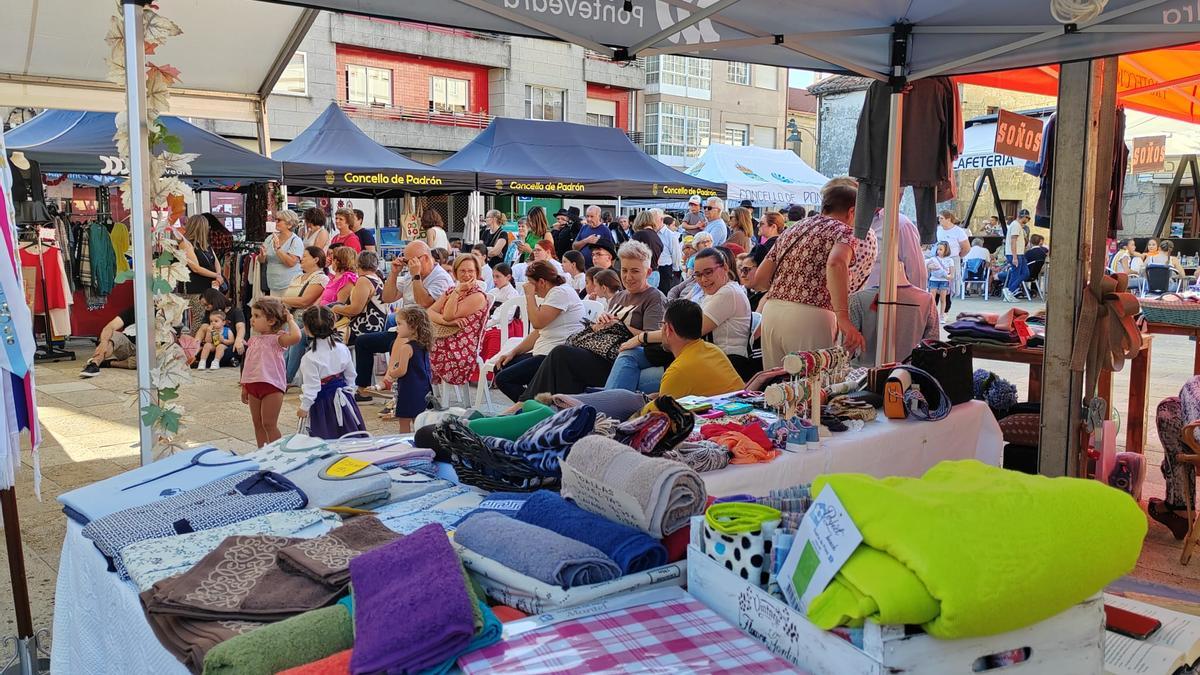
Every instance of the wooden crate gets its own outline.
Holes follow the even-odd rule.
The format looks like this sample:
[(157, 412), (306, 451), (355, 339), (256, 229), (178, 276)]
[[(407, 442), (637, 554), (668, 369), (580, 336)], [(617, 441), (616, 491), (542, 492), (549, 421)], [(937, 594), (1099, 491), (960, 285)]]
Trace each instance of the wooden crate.
[(1005, 675), (1012, 674), (1080, 675), (1103, 672), (1104, 611), (1100, 594), (1050, 619), (1019, 630), (987, 637), (957, 640), (940, 640), (901, 626), (883, 626), (869, 622), (864, 627), (863, 650), (840, 637), (820, 629), (783, 602), (729, 572), (694, 545), (688, 551), (688, 592), (714, 611), (766, 645), (774, 653), (815, 674), (846, 675), (968, 675), (974, 673), (979, 658), (1022, 648), (1030, 649), (1028, 661), (983, 672)]

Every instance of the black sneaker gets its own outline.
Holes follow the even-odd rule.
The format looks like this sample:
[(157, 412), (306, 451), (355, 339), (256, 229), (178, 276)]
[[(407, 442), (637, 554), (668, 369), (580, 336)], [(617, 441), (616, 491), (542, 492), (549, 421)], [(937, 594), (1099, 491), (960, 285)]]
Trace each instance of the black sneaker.
[(368, 395), (361, 394), (359, 393), (355, 393), (354, 398), (355, 402), (360, 403), (369, 403), (374, 401), (374, 398)]
[(80, 374), (80, 377), (86, 378), (90, 378), (100, 375), (100, 368), (94, 363), (89, 361)]

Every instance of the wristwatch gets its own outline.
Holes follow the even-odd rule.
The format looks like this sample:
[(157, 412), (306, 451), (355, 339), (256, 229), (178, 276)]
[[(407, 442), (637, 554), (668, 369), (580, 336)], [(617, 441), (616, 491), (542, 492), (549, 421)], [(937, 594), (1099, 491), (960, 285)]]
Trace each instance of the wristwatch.
[(644, 347), (648, 345), (648, 333), (646, 332), (642, 332), (641, 335), (641, 343)]
[(419, 275), (413, 275), (413, 281), (421, 281), (423, 278), (423, 276), (418, 274)]

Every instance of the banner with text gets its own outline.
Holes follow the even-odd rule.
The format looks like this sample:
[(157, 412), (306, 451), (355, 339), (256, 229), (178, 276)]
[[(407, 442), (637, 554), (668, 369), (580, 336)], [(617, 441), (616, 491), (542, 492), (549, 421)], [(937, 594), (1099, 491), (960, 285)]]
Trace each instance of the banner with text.
[(1043, 134), (1043, 122), (1038, 118), (1022, 115), (1001, 109), (998, 116), (994, 149), (996, 153), (1027, 160), (1038, 161), (1041, 149)]
[(1166, 151), (1166, 135), (1142, 137), (1133, 139), (1133, 147), (1130, 159), (1130, 172), (1136, 174), (1162, 171), (1165, 167)]

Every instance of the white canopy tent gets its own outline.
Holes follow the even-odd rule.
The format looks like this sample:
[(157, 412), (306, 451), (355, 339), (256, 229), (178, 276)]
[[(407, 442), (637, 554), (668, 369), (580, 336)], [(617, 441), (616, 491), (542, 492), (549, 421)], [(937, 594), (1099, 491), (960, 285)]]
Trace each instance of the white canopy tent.
[(709, 181), (727, 185), (727, 202), (735, 204), (749, 199), (755, 206), (820, 205), (820, 189), (828, 180), (791, 151), (748, 146), (734, 146), (714, 142), (686, 171), (689, 175)]

